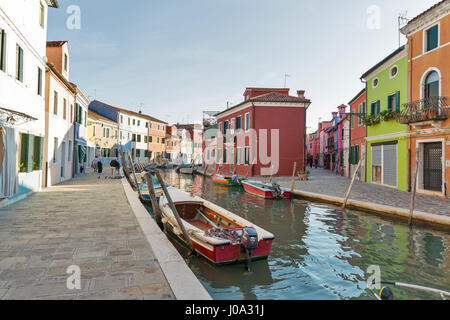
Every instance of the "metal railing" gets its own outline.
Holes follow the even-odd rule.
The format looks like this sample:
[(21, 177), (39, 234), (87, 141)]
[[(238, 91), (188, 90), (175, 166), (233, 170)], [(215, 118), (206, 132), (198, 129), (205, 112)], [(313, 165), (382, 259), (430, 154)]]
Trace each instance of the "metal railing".
[(424, 99), (418, 100), (404, 104), (398, 116), (398, 121), (403, 124), (406, 124), (432, 120), (435, 121), (439, 121), (446, 120), (449, 116), (450, 112), (450, 108), (448, 105), (448, 97), (430, 97)]

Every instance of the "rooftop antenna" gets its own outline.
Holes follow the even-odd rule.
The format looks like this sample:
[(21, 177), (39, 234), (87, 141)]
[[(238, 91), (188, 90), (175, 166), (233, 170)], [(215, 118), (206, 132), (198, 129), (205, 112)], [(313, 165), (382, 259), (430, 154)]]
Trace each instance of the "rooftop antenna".
[(282, 88), (286, 88), (286, 84), (288, 76), (289, 77), (291, 77), (291, 75), (287, 74), (285, 74), (284, 79), (284, 87)]
[(401, 45), (401, 28), (407, 24), (409, 20), (407, 17), (407, 11), (405, 11), (400, 13), (399, 12), (398, 19), (398, 32), (399, 48)]

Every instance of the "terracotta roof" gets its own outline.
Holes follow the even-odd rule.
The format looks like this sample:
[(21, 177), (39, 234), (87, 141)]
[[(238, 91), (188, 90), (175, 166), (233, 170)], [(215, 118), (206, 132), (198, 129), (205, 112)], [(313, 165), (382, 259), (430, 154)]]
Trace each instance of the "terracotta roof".
[(72, 86), (72, 85), (60, 72), (53, 64), (49, 63), (47, 63), (47, 67), (61, 80), (72, 93), (76, 94), (77, 92), (76, 88)]
[(442, 4), (446, 2), (450, 1), (450, 0), (444, 0), (439, 2), (434, 5), (417, 16), (412, 19), (408, 22), (408, 25), (412, 23), (418, 19), (422, 17)]
[(94, 100), (93, 103), (99, 103), (115, 109), (121, 112), (132, 115), (140, 117), (151, 121), (158, 122), (163, 124), (167, 124), (168, 123), (163, 121), (147, 115), (145, 114), (140, 113), (117, 107), (113, 106), (97, 100)]
[(291, 90), (288, 88), (267, 88), (251, 87), (247, 87), (246, 90), (262, 91), (273, 90)]
[(47, 47), (60, 47), (69, 41), (47, 41)]
[(249, 102), (277, 102), (284, 103), (282, 102), (291, 103), (309, 103), (312, 101), (311, 100), (304, 98), (289, 96), (276, 92), (272, 92), (266, 94), (254, 97), (244, 101), (239, 104), (225, 110), (217, 114), (216, 113), (216, 117), (221, 114), (231, 110)]
[(94, 111), (93, 111), (89, 109), (88, 112), (88, 117), (94, 120), (98, 120), (108, 122), (114, 124), (114, 125), (118, 125), (118, 123), (99, 114)]

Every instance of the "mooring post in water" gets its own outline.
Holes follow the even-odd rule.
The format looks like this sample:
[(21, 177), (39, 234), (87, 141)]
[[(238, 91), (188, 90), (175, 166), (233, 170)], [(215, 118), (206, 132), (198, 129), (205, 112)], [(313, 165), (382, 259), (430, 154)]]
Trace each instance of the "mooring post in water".
[(122, 150), (119, 150), (121, 156), (122, 164), (122, 168), (125, 175), (128, 181), (133, 188), (135, 188), (134, 183), (131, 178), (127, 165), (124, 153)]
[(365, 158), (365, 154), (363, 154), (354, 173), (349, 187), (345, 196), (344, 201), (342, 207), (342, 209), (345, 209), (347, 202), (349, 197), (355, 180), (358, 172), (361, 166), (363, 161)]
[(192, 254), (195, 254), (195, 248), (191, 240), (189, 235), (186, 230), (184, 226), (181, 218), (173, 202), (164, 182), (158, 170), (156, 168), (155, 170), (155, 174), (163, 190), (165, 196), (168, 202), (169, 206), (173, 213), (177, 221), (178, 226), (179, 226), (182, 231), (183, 235), (187, 242)]
[(293, 193), (295, 185), (295, 180), (296, 170), (297, 162), (294, 162), (294, 166), (293, 171), (291, 183), (291, 193)]
[(413, 215), (415, 203), (416, 186), (417, 182), (416, 184), (418, 173), (418, 168), (419, 162), (417, 158), (416, 161), (415, 172), (413, 178), (411, 196), (410, 205), (409, 224), (411, 227), (412, 223)]
[(252, 168), (253, 168), (253, 164), (252, 163), (249, 167), (249, 168), (247, 172), (246, 177), (247, 179), (249, 175)]
[(146, 173), (145, 172), (145, 177), (151, 200), (153, 212), (154, 212), (156, 222), (160, 226), (161, 230), (163, 227), (160, 209), (157, 202), (156, 195), (152, 178), (150, 172)]
[(132, 159), (131, 155), (129, 151), (127, 151), (127, 153), (131, 167), (133, 175), (134, 180), (136, 185), (137, 188), (139, 184), (139, 182), (137, 180), (134, 164), (133, 160)]

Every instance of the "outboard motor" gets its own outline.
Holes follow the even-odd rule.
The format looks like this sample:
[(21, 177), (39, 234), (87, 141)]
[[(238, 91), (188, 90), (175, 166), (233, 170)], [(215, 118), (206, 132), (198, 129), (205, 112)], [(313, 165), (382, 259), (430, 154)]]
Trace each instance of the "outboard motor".
[(255, 228), (251, 227), (247, 227), (242, 230), (241, 243), (241, 245), (245, 251), (246, 253), (246, 270), (250, 272), (250, 265), (251, 261), (252, 251), (258, 247), (258, 236), (256, 231)]
[(279, 184), (274, 182), (273, 184), (272, 182), (272, 188), (274, 189), (273, 193), (276, 198), (282, 198), (283, 194), (283, 193)]

